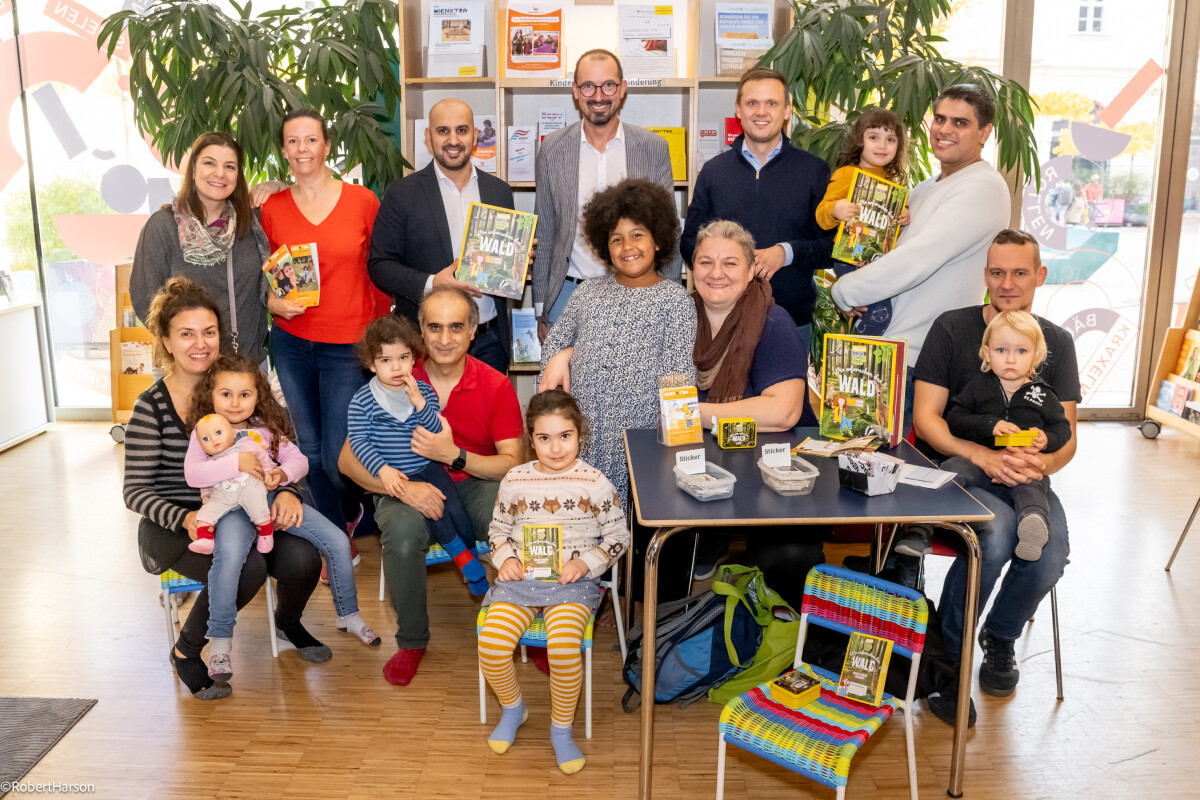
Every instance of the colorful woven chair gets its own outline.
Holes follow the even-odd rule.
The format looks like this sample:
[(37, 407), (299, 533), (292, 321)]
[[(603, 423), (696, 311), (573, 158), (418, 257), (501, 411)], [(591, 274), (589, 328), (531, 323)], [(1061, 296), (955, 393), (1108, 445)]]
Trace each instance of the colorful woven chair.
[[(172, 570), (166, 570), (160, 574), (160, 603), (165, 611), (169, 647), (174, 647), (178, 634), (177, 625), (179, 621), (178, 610), (186, 593), (198, 592), (206, 587), (203, 583), (190, 579)], [(273, 657), (278, 657), (277, 632), (275, 622), (275, 610), (276, 602), (272, 580), (269, 576), (266, 581), (266, 587), (270, 640)]]
[(838, 567), (818, 565), (806, 577), (800, 631), (793, 665), (799, 668), (809, 622), (845, 634), (857, 631), (893, 640), (893, 653), (912, 659), (906, 696), (902, 701), (886, 693), (879, 708), (837, 696), (839, 675), (809, 666), (822, 683), (821, 697), (796, 711), (771, 700), (765, 683), (731, 700), (720, 713), (717, 800), (723, 797), (726, 746), (729, 742), (836, 790), (838, 800), (844, 798), (850, 762), (867, 739), (900, 707), (904, 710), (911, 800), (918, 800), (912, 717), (913, 698), (928, 616), (927, 602), (920, 594), (895, 584)]
[[(585, 708), (585, 736), (592, 739), (592, 661), (591, 656), (597, 608), (593, 608), (583, 634), (582, 649), (584, 660), (585, 686), (584, 692)], [(547, 644), (547, 635), (544, 618), (539, 613), (519, 640), (522, 662), (526, 662), (525, 647), (545, 648)], [(482, 725), (487, 723), (487, 683), (481, 668), (479, 670), (480, 721)], [(488, 607), (483, 605), (478, 613), (476, 632), (478, 637), (486, 619)], [(609, 580), (613, 583), (602, 582), (602, 594), (615, 584), (619, 562), (612, 567)], [(618, 622), (618, 634), (622, 630)]]

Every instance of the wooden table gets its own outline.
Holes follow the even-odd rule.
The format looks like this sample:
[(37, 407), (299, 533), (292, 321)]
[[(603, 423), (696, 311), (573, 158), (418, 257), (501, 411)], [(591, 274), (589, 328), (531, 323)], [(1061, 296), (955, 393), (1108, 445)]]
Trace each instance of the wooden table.
[[(781, 497), (763, 483), (757, 463), (761, 450), (722, 450), (707, 433), (703, 444), (707, 459), (737, 476), (733, 497), (703, 503), (676, 487), (673, 472), (676, 452), (701, 447), (697, 444), (668, 448), (658, 443), (655, 429), (629, 429), (624, 432), (633, 501), (639, 523), (656, 529), (646, 550), (642, 664), (655, 664), (655, 650), (658, 562), (664, 543), (675, 534), (691, 528), (720, 529), (740, 526), (787, 525), (874, 524), (876, 531), (872, 547), (877, 572), (886, 548), (882, 538), (885, 523), (922, 522), (955, 532), (965, 544), (967, 560), (967, 595), (964, 615), (957, 715), (951, 759), (949, 796), (961, 798), (980, 574), (980, 552), (977, 536), (966, 523), (993, 519), (991, 512), (952, 481), (936, 491), (900, 484), (893, 493), (871, 497), (839, 487), (836, 458), (806, 457), (821, 472), (810, 495)], [(642, 670), (642, 739), (639, 798), (650, 800), (652, 793), (655, 669)], [(793, 445), (817, 433), (816, 429), (799, 428), (786, 433), (760, 434), (758, 444), (787, 442)], [(926, 467), (931, 463), (910, 445), (903, 443), (889, 454)]]

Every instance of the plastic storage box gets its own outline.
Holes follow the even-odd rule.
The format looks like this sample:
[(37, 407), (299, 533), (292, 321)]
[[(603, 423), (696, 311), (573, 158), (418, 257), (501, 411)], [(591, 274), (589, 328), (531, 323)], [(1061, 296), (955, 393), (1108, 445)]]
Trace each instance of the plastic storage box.
[(791, 455), (791, 466), (783, 468), (766, 466), (760, 457), (758, 463), (764, 482), (778, 494), (788, 496), (809, 494), (812, 490), (819, 472), (813, 465), (797, 455)]
[(678, 466), (673, 469), (677, 486), (697, 499), (703, 501), (715, 500), (728, 498), (732, 495), (736, 478), (732, 473), (710, 462), (705, 463), (705, 472), (692, 475), (684, 473)]

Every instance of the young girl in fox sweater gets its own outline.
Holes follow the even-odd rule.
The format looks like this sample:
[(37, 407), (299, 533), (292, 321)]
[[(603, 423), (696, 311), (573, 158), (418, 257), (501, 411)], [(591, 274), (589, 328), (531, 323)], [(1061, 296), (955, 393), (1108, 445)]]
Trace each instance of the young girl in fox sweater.
[[(479, 666), (502, 706), (502, 719), (487, 740), (495, 753), (505, 753), (515, 740), (517, 730), (529, 717), (516, 677), (512, 656), (519, 639), (540, 611), (546, 623), (550, 672), (551, 718), (550, 736), (559, 768), (569, 775), (581, 770), (586, 760), (572, 739), (572, 726), (583, 675), (580, 644), (592, 609), (598, 605), (601, 595), (599, 579), (628, 546), (629, 535), (619, 496), (610, 481), (601, 472), (578, 458), (579, 442), (588, 435), (586, 422), (574, 398), (557, 388), (534, 396), (527, 410), (526, 427), (538, 460), (513, 468), (501, 482), (490, 530), (491, 555), (499, 574), (486, 599), (488, 613), (479, 638)], [(522, 535), (527, 526), (561, 526), (561, 575), (556, 582), (524, 579)]]

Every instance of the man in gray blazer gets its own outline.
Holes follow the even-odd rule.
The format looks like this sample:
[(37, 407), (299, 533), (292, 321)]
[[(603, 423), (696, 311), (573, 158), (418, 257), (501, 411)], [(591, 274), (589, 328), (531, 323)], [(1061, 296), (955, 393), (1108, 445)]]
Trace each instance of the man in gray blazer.
[[(582, 120), (553, 133), (542, 142), (536, 156), (536, 190), (537, 235), (541, 243), (536, 252), (533, 267), (533, 294), (539, 334), (542, 340), (562, 312), (571, 293), (585, 279), (605, 274), (603, 263), (595, 256), (579, 231), (580, 212), (592, 194), (626, 178), (643, 178), (653, 181), (674, 192), (668, 145), (663, 138), (639, 126), (622, 122), (619, 114), (627, 89), (619, 59), (608, 50), (596, 49), (584, 53), (576, 64), (572, 94), (581, 111)], [(677, 249), (663, 276), (678, 281), (683, 265)]]

